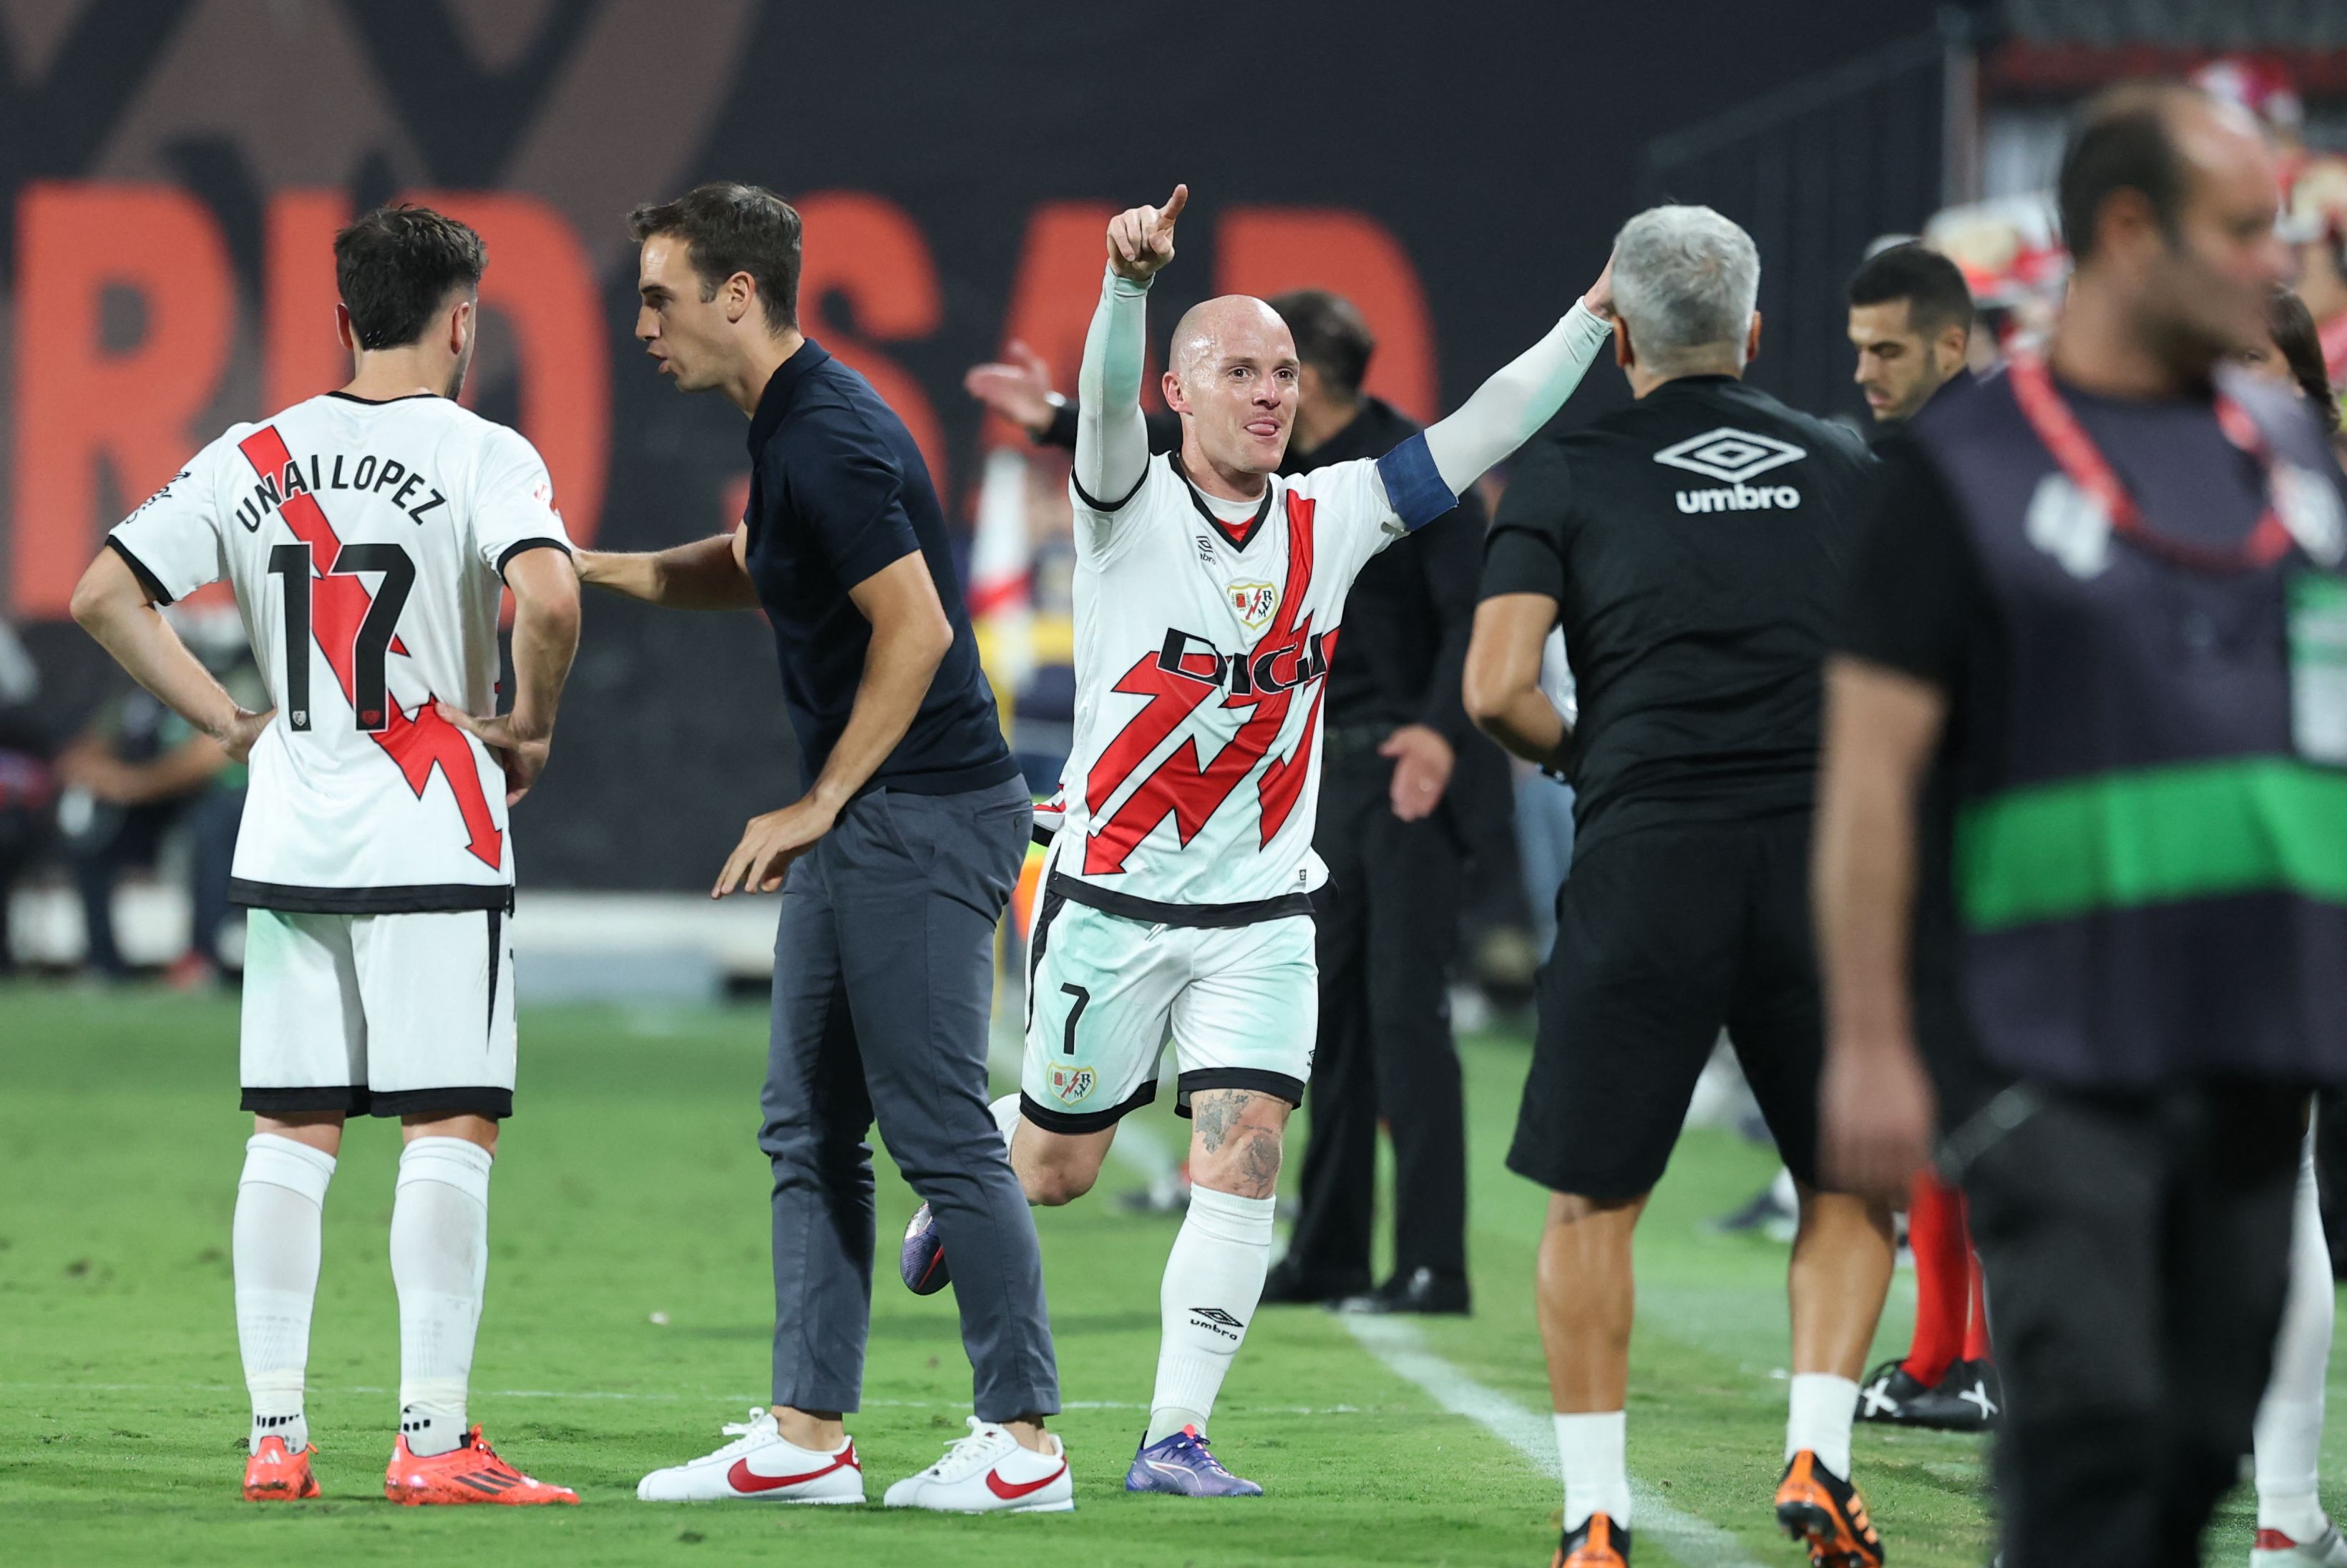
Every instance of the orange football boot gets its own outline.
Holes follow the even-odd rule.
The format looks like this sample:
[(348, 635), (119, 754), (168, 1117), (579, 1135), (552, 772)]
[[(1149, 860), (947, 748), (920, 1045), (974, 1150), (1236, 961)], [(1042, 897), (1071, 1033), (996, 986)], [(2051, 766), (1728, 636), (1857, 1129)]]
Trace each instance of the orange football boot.
[(1616, 1525), (1607, 1514), (1594, 1513), (1580, 1528), (1563, 1536), (1551, 1568), (1628, 1568), (1632, 1532), (1625, 1527)]
[(576, 1504), (579, 1499), (574, 1491), (541, 1482), (518, 1471), (497, 1457), (476, 1424), (462, 1445), (446, 1453), (421, 1459), (412, 1453), (404, 1432), (397, 1440), (385, 1478), (385, 1495), (394, 1502), (405, 1505), (494, 1503), (506, 1505)]
[(257, 1451), (250, 1455), (242, 1486), (243, 1499), (252, 1502), (306, 1500), (318, 1497), (321, 1490), (313, 1473), (311, 1461), (316, 1451), (313, 1444), (297, 1453), (290, 1452), (283, 1438), (272, 1435), (263, 1438)]
[(1778, 1522), (1791, 1538), (1807, 1545), (1813, 1568), (1881, 1568), (1885, 1559), (1882, 1543), (1870, 1521), (1866, 1505), (1854, 1486), (1820, 1463), (1813, 1451), (1802, 1450), (1788, 1463), (1775, 1501)]

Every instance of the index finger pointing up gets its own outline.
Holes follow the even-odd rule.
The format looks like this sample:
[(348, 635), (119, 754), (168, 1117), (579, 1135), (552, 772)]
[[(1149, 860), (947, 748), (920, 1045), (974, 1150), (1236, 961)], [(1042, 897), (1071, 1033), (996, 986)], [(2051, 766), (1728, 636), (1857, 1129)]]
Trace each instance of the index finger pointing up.
[(1159, 209), (1156, 225), (1160, 230), (1171, 229), (1187, 201), (1187, 184), (1177, 184), (1164, 206)]

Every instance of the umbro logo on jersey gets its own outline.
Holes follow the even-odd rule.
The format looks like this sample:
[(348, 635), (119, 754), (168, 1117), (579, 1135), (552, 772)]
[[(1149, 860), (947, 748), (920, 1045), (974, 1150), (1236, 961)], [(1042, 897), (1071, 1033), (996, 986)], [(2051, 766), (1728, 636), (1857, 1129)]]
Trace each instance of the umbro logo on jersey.
[(1760, 474), (1808, 456), (1805, 449), (1767, 435), (1722, 427), (1673, 444), (1655, 454), (1654, 461), (1739, 486)]

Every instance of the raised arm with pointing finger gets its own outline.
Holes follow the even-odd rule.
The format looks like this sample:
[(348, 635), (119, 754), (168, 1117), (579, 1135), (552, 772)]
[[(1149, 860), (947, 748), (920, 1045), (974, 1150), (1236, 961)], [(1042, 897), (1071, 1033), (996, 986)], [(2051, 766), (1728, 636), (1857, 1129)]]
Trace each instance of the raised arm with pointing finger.
[[(1075, 481), (1082, 495), (1104, 510), (1113, 511), (1144, 479), (1149, 457), (1148, 433), (1139, 401), (1146, 358), (1145, 297), (1153, 276), (1174, 256), (1174, 228), (1188, 199), (1187, 185), (1177, 185), (1163, 208), (1142, 206), (1118, 214), (1106, 230), (1107, 267), (1102, 298), (1088, 332), (1080, 372)], [(1399, 510), (1417, 522), (1441, 515), (1481, 473), (1522, 445), (1563, 406), (1611, 333), (1611, 261), (1595, 283), (1537, 343), (1485, 382), (1461, 407), (1400, 449), (1385, 473), (1389, 485), (1410, 492), (1390, 496)]]

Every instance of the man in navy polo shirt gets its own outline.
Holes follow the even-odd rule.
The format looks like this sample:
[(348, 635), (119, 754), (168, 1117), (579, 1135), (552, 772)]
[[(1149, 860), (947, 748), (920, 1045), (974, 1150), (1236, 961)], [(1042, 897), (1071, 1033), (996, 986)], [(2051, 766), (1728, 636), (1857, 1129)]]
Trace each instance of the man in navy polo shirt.
[(1073, 1506), (1067, 1459), (1042, 1420), (1059, 1408), (1056, 1374), (1033, 1222), (986, 1106), (992, 935), (1023, 860), (1032, 802), (1002, 737), (957, 584), (939, 505), (916, 443), (866, 381), (802, 334), (794, 321), (801, 247), (799, 215), (768, 190), (716, 183), (630, 215), (641, 251), (639, 337), (682, 391), (720, 390), (750, 418), (751, 487), (747, 514), (733, 533), (650, 555), (579, 554), (582, 581), (651, 602), (685, 608), (764, 608), (775, 634), (786, 706), (805, 759), (808, 789), (797, 801), (750, 820), (712, 894), (783, 891), (762, 1145), (772, 1161), (775, 1318), (772, 1401), (712, 1454), (644, 1478), (641, 1499), (862, 1502), (862, 1471), (841, 1419), (860, 1399), (874, 1241), (874, 1182), (865, 1133), (873, 1120), (952, 1249), (964, 1340), (976, 1377), (971, 1433), (937, 1464), (889, 1488), (887, 1503), (956, 1511), (1064, 1511)]

